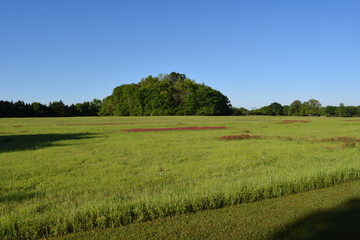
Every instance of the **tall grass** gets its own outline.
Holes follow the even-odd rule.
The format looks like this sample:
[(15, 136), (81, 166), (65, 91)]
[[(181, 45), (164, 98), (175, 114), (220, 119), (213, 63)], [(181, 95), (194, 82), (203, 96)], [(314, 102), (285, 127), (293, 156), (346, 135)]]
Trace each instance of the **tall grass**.
[[(285, 118), (263, 117), (174, 117), (128, 118), (0, 119), (0, 171), (1, 175), (0, 188), (0, 239), (26, 239), (62, 235), (68, 233), (94, 229), (112, 227), (185, 213), (271, 198), (325, 187), (360, 178), (359, 148), (356, 143), (352, 148), (342, 148), (340, 142), (315, 141), (320, 139), (342, 137), (358, 138), (359, 122), (346, 122), (339, 118)], [(226, 126), (226, 129), (171, 132), (123, 132), (128, 128), (180, 127), (202, 126)], [(264, 137), (231, 141), (217, 140), (221, 136), (241, 134), (243, 132)], [(309, 123), (296, 122), (289, 124), (274, 124), (288, 119), (293, 120), (311, 120)], [(31, 144), (17, 144), (35, 134), (39, 138)], [(127, 123), (123, 125), (112, 125), (108, 123)], [(78, 125), (94, 123), (98, 125)]]

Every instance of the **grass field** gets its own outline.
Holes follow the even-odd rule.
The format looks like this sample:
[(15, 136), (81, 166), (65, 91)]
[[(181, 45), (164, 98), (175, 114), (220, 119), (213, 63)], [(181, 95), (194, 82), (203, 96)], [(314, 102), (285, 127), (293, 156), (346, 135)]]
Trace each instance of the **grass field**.
[(260, 201), (253, 203), (247, 203), (215, 210), (209, 210), (191, 214), (187, 214), (141, 223), (131, 224), (117, 228), (72, 234), (53, 240), (89, 240), (132, 239), (136, 240), (145, 239), (236, 239), (283, 240), (337, 240), (341, 239), (354, 240), (360, 239), (360, 180), (350, 182), (308, 192)]
[[(125, 117), (97, 118), (86, 118), (0, 119), (0, 214), (0, 239), (25, 239), (58, 236), (70, 233), (118, 226), (176, 215), (288, 195), (326, 187), (353, 180), (360, 179), (359, 145), (360, 133), (360, 119), (327, 118), (261, 117)], [(159, 129), (155, 131), (123, 131), (127, 129)], [(222, 127), (226, 128), (193, 129), (189, 127)]]

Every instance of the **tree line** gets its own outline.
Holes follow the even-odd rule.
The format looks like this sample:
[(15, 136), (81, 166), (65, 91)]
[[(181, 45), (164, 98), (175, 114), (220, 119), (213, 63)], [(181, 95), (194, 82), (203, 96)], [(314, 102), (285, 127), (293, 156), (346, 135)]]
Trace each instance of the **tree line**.
[(102, 100), (94, 99), (93, 101), (74, 104), (69, 106), (60, 101), (51, 102), (47, 105), (36, 102), (29, 104), (22, 101), (13, 102), (9, 101), (0, 101), (0, 117), (59, 117), (82, 116), (154, 116), (177, 115), (258, 115), (281, 116), (318, 116), (341, 117), (352, 117), (356, 116), (360, 117), (360, 106), (346, 106), (342, 103), (338, 106), (330, 106), (322, 107), (321, 103), (317, 100), (313, 99), (303, 102), (296, 100), (289, 105), (285, 105), (275, 102), (261, 108), (248, 110), (244, 108), (239, 108), (233, 107), (227, 97), (220, 92), (204, 84), (200, 84), (188, 78), (183, 74), (173, 72), (169, 74), (160, 74), (156, 77), (150, 76), (144, 78), (138, 83), (126, 84), (115, 87), (111, 95)]
[(346, 106), (342, 103), (339, 104), (339, 106), (333, 106), (329, 105), (323, 108), (319, 101), (315, 99), (311, 99), (302, 103), (300, 100), (295, 100), (289, 105), (284, 105), (284, 106), (279, 103), (275, 102), (267, 106), (262, 107), (257, 109), (248, 110), (244, 108), (232, 108), (232, 115), (258, 115), (281, 116), (316, 116), (339, 117), (360, 117), (360, 106)]
[(97, 99), (92, 100), (94, 101), (74, 104), (69, 106), (64, 104), (61, 100), (59, 101), (50, 102), (48, 105), (42, 104), (38, 102), (34, 102), (30, 104), (22, 101), (13, 102), (11, 101), (0, 101), (0, 117), (60, 117), (83, 116), (97, 116), (99, 113), (101, 107), (102, 101)]

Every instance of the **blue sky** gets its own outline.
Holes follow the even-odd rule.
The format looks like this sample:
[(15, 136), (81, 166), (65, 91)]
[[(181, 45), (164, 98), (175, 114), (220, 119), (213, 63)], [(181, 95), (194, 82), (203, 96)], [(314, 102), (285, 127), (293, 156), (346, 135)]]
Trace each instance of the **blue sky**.
[(229, 98), (235, 107), (257, 108), (277, 102), (286, 105), (297, 99), (304, 101), (315, 98), (325, 105), (337, 105), (341, 102), (347, 105), (360, 105), (360, 0), (273, 0), (223, 1), (181, 0), (153, 1), (67, 0), (1, 0), (0, 5), (0, 100), (49, 103), (60, 100), (67, 104), (89, 101), (95, 98), (102, 99), (111, 94), (114, 87), (128, 83), (136, 83), (144, 77), (161, 73), (179, 72), (200, 83), (204, 83), (220, 91)]

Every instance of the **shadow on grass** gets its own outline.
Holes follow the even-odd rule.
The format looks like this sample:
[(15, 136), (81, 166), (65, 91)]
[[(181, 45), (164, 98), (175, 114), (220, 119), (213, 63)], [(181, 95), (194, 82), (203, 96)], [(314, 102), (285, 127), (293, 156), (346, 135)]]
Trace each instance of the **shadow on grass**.
[(32, 193), (20, 192), (16, 192), (14, 193), (8, 194), (1, 196), (0, 194), (0, 203), (13, 202), (19, 202), (30, 199), (41, 196), (45, 195), (42, 193), (30, 192)]
[(85, 139), (94, 137), (94, 134), (86, 133), (76, 133), (74, 134), (45, 134), (23, 135), (6, 135), (0, 136), (0, 153), (7, 152), (17, 151), (30, 150), (34, 150), (47, 147), (56, 146), (62, 146), (54, 142), (65, 140), (74, 140)]
[(315, 212), (284, 227), (282, 231), (276, 232), (270, 239), (276, 240), (283, 239), (326, 240), (345, 239), (350, 240), (360, 239), (360, 199), (352, 199), (343, 204), (340, 205), (336, 208)]

